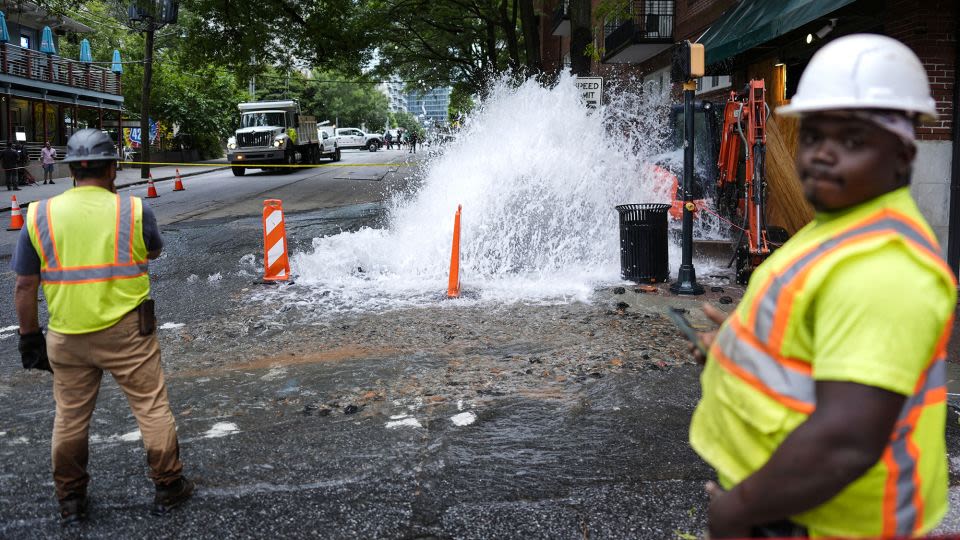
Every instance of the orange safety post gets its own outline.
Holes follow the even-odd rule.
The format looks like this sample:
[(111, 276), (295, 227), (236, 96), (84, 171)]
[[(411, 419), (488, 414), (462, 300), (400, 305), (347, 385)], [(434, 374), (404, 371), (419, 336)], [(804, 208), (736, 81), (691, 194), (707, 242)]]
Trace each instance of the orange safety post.
[(16, 196), (13, 194), (11, 204), (11, 218), (10, 225), (7, 230), (10, 231), (21, 230), (24, 224), (24, 219), (19, 205)]
[(153, 182), (152, 172), (148, 179), (148, 185), (147, 194), (145, 198), (158, 198), (159, 196)]
[(264, 281), (287, 281), (290, 273), (282, 205), (282, 201), (277, 199), (269, 199), (264, 201), (263, 219), (264, 241)]
[(178, 167), (176, 170), (176, 174), (175, 185), (173, 191), (185, 191), (185, 189), (183, 185), (180, 173)]
[(458, 298), (460, 295), (460, 279), (459, 275), (460, 253), (460, 241), (461, 213), (462, 205), (458, 205), (458, 209), (455, 216), (452, 245), (448, 290), (447, 294), (448, 298)]

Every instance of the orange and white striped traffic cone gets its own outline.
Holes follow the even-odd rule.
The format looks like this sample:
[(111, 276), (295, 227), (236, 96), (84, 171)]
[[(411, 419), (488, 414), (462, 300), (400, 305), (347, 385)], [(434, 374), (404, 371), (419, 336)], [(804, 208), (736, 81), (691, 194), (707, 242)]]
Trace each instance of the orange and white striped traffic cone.
[(21, 230), (24, 224), (24, 219), (19, 205), (16, 196), (13, 194), (11, 204), (11, 217), (10, 226), (6, 229), (9, 231)]
[(288, 281), (290, 271), (287, 250), (287, 245), (282, 205), (282, 201), (277, 199), (264, 200), (264, 207), (262, 216), (264, 235), (264, 275), (263, 280), (268, 282), (275, 281)]
[(148, 178), (148, 185), (147, 194), (145, 198), (158, 198), (159, 196), (153, 182), (152, 174), (150, 174)]
[(178, 167), (176, 170), (175, 185), (173, 191), (185, 191), (185, 189), (183, 185), (180, 173)]

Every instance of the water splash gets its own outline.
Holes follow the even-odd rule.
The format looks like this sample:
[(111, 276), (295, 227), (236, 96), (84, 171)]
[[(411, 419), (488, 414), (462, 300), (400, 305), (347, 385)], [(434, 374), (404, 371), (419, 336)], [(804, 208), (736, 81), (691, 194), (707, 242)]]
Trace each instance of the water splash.
[[(461, 276), (464, 290), (480, 301), (566, 302), (589, 299), (596, 286), (619, 281), (619, 237), (616, 204), (670, 201), (669, 187), (657, 181), (650, 166), (664, 150), (670, 105), (666, 95), (642, 91), (631, 82), (613, 90), (608, 104), (597, 111), (585, 108), (570, 76), (564, 76), (554, 88), (545, 88), (531, 80), (517, 87), (503, 82), (494, 85), (489, 97), (467, 122), (457, 140), (446, 146), (441, 154), (426, 162), (416, 191), (394, 197), (388, 208), (388, 227), (344, 233), (312, 240), (312, 251), (293, 254), (292, 263), (300, 303), (322, 302), (334, 309), (375, 310), (414, 304), (435, 303), (446, 286), (454, 214), (459, 203), (463, 205)], [(669, 254), (674, 268), (679, 262), (679, 249)]]

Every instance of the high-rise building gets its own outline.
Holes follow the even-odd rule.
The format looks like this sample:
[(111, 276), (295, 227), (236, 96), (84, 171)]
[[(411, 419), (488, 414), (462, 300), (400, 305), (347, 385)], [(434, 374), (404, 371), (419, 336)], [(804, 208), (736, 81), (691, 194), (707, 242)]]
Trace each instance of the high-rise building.
[(425, 92), (416, 90), (408, 93), (406, 100), (406, 110), (418, 119), (426, 127), (438, 124), (445, 127), (448, 123), (448, 110), (451, 90), (450, 86), (449, 87), (435, 88)]
[(390, 112), (403, 112), (407, 111), (407, 98), (404, 89), (404, 83), (397, 80), (392, 80), (379, 84), (379, 90), (388, 97), (389, 102), (388, 106)]

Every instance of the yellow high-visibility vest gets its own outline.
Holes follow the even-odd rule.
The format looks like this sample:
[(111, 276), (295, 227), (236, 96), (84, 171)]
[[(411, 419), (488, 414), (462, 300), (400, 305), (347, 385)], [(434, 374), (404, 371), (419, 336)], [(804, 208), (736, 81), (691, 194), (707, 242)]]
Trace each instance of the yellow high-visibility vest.
[(48, 305), (50, 329), (63, 334), (84, 334), (111, 327), (150, 296), (147, 251), (143, 237), (142, 216), (142, 202), (138, 197), (118, 195), (99, 187), (86, 186), (72, 189), (58, 196), (31, 204), (26, 215), (30, 239), (41, 260), (41, 281)]
[[(939, 339), (916, 357), (915, 378), (906, 383), (879, 365), (871, 376), (880, 387), (907, 388), (907, 399), (883, 456), (877, 463), (828, 502), (790, 519), (807, 527), (812, 536), (869, 537), (908, 536), (926, 533), (937, 525), (947, 509), (947, 468), (944, 429), (946, 416), (946, 346), (952, 325), (952, 307), (956, 302), (956, 280), (941, 256), (940, 247), (910, 196), (906, 187), (856, 207), (838, 218), (809, 224), (757, 269), (738, 308), (720, 328), (701, 378), (703, 397), (693, 416), (690, 433), (692, 447), (715, 468), (723, 486), (730, 489), (764, 465), (779, 446), (816, 408), (817, 353), (811, 319), (819, 290), (839, 265), (869, 254), (907, 259), (918, 275), (903, 275), (902, 280), (921, 279), (938, 301), (935, 317)], [(861, 350), (872, 351), (870, 343), (852, 344)], [(896, 317), (898, 305), (890, 305), (888, 317)], [(845, 380), (832, 374), (824, 380)]]

